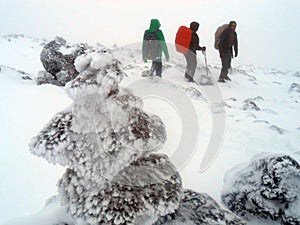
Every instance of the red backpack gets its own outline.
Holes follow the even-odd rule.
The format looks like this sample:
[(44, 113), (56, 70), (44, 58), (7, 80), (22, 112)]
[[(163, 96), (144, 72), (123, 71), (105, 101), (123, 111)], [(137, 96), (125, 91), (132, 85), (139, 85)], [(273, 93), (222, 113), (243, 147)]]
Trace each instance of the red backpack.
[(192, 36), (192, 30), (189, 28), (185, 26), (180, 26), (176, 34), (175, 43), (176, 50), (181, 53), (185, 54), (187, 53), (189, 49)]

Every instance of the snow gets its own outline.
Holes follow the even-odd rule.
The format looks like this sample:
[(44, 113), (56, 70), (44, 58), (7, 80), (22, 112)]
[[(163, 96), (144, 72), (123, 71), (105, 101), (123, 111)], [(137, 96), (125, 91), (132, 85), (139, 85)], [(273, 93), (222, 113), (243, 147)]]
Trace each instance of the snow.
[[(221, 203), (220, 195), (223, 185), (224, 173), (238, 164), (246, 162), (259, 153), (266, 152), (291, 154), (299, 160), (300, 120), (299, 116), (300, 106), (299, 93), (295, 91), (288, 92), (292, 84), (300, 84), (299, 71), (281, 71), (270, 68), (260, 68), (253, 65), (237, 65), (233, 59), (233, 69), (230, 75), (232, 82), (218, 85), (224, 100), (223, 105), (226, 111), (225, 131), (218, 154), (214, 162), (204, 171), (200, 171), (200, 165), (211, 137), (213, 126), (211, 105), (205, 99), (205, 94), (199, 86), (185, 82), (182, 75), (183, 67), (177, 66), (183, 58), (171, 52), (171, 62), (162, 62), (166, 68), (162, 75), (165, 81), (174, 84), (179, 89), (193, 88), (199, 91), (204, 97), (196, 96), (188, 92), (194, 105), (199, 126), (196, 141), (191, 147), (195, 147), (179, 172), (183, 179), (183, 187), (207, 193), (214, 198), (217, 202)], [(28, 145), (32, 137), (36, 135), (55, 114), (69, 106), (72, 102), (65, 92), (63, 87), (48, 85), (37, 86), (35, 80), (22, 80), (22, 75), (17, 70), (25, 71), (34, 79), (38, 71), (43, 69), (39, 57), (44, 41), (27, 37), (8, 38), (0, 37), (1, 55), (0, 88), (1, 92), (0, 99), (0, 175), (1, 179), (0, 192), (0, 224), (10, 225), (29, 224), (50, 225), (52, 215), (59, 215), (64, 218), (63, 213), (55, 208), (48, 207), (46, 211), (38, 213), (37, 216), (30, 216), (40, 211), (44, 206), (45, 201), (57, 193), (56, 183), (65, 171), (64, 167), (49, 164), (46, 160), (35, 156), (29, 152)], [(182, 119), (176, 110), (176, 105), (156, 97), (144, 99), (144, 110), (160, 116), (166, 125), (168, 139), (164, 146), (158, 153), (165, 153), (172, 157), (182, 135), (181, 130), (183, 126)], [(150, 64), (144, 64), (141, 60), (140, 53), (125, 49), (119, 51), (114, 54), (123, 58), (124, 68), (128, 76), (122, 81), (121, 86), (128, 87), (140, 79), (141, 72), (148, 68)], [(217, 78), (220, 70), (220, 63), (209, 64), (210, 76)], [(250, 109), (243, 110), (245, 100), (249, 100), (257, 105), (260, 110)], [(142, 78), (150, 84), (162, 85), (160, 81), (151, 80), (147, 78)], [(95, 61), (94, 65), (96, 69), (109, 59)], [(200, 53), (198, 59), (199, 65), (202, 69), (204, 60)], [(253, 221), (248, 224), (266, 224), (269, 222)], [(83, 65), (77, 65), (83, 70)], [(31, 222), (38, 218), (38, 222)]]
[[(6, 1), (0, 1), (2, 11), (1, 18), (2, 24), (1, 35), (12, 33), (23, 33), (31, 36), (51, 39), (58, 35), (64, 37), (69, 41), (73, 43), (85, 42), (92, 43), (100, 42), (106, 46), (111, 46), (115, 44), (122, 46), (131, 42), (141, 41), (144, 30), (148, 27), (152, 17), (160, 20), (165, 37), (168, 42), (173, 42), (175, 33), (180, 25), (189, 25), (191, 21), (197, 21), (201, 24), (199, 30), (201, 43), (207, 47), (208, 55), (217, 57), (218, 53), (213, 48), (213, 36), (217, 27), (232, 20), (236, 20), (241, 53), (236, 60), (244, 64), (252, 64), (285, 69), (299, 70), (300, 54), (296, 44), (300, 38), (298, 26), (300, 4), (299, 0), (290, 0), (284, 3), (280, 0), (268, 0), (260, 1), (246, 0), (242, 1), (232, 0), (225, 1), (221, 0), (208, 1), (204, 0), (173, 1), (167, 0), (159, 4), (151, 4), (147, 1), (136, 0), (120, 2), (119, 0), (101, 1), (90, 0), (64, 1), (53, 0), (45, 2), (33, 0), (14, 0)], [(209, 61), (215, 60), (210, 57)]]
[[(42, 49), (42, 45), (46, 43), (46, 41), (41, 39), (37, 39), (26, 37), (23, 35), (8, 35), (0, 37), (1, 52), (0, 57), (0, 66), (3, 65), (19, 70), (24, 71), (32, 75), (36, 75), (38, 71), (43, 69), (42, 63), (40, 63), (40, 53)], [(39, 62), (37, 63), (31, 63), (33, 62)]]
[(64, 208), (59, 205), (59, 200), (54, 198), (52, 201), (47, 204), (46, 209), (48, 210), (44, 210), (34, 214), (26, 218), (25, 222), (23, 218), (16, 219), (11, 223), (7, 223), (12, 225), (15, 224), (31, 225), (34, 224), (42, 225), (53, 224), (61, 222), (66, 222), (70, 223), (74, 222), (72, 218), (68, 215), (66, 213)]
[[(43, 206), (45, 201), (56, 192), (55, 181), (62, 173), (63, 168), (48, 165), (43, 160), (36, 158), (32, 158), (31, 154), (27, 151), (23, 151), (23, 149), (28, 149), (28, 142), (31, 138), (51, 116), (55, 112), (68, 104), (69, 100), (62, 90), (53, 86), (37, 86), (31, 81), (24, 81), (20, 79), (20, 74), (2, 68), (0, 79), (1, 95), (1, 105), (0, 109), (1, 113), (1, 124), (0, 139), (1, 145), (0, 160), (1, 168), (0, 173), (1, 179), (0, 196), (3, 201), (1, 204), (1, 220), (7, 219), (14, 214), (15, 211), (19, 211), (18, 215), (32, 214), (32, 210), (37, 211)], [(43, 199), (43, 201), (39, 202), (38, 198)], [(23, 190), (28, 193), (25, 196)]]

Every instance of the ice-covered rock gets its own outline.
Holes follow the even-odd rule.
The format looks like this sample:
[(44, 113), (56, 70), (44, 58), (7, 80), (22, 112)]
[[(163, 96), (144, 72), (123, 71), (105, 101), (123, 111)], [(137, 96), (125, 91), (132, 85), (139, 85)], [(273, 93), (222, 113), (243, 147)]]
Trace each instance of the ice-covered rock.
[(271, 125), (270, 128), (271, 129), (276, 132), (280, 135), (282, 135), (286, 133), (288, 131), (275, 125)]
[(118, 84), (123, 79), (123, 72), (120, 62), (114, 58), (110, 51), (103, 49), (97, 49), (78, 56), (75, 62), (76, 68), (80, 73), (76, 78), (67, 84), (67, 93), (74, 101), (72, 106), (56, 114), (51, 120), (30, 143), (30, 149), (32, 153), (45, 158), (52, 163), (56, 163), (69, 167), (58, 183), (61, 203), (76, 221), (83, 220), (90, 224), (151, 224), (161, 216), (174, 212), (177, 207), (182, 196), (181, 177), (165, 155), (152, 154), (163, 146), (166, 140), (166, 132), (164, 124), (158, 116), (146, 114), (142, 108), (143, 104), (140, 98), (132, 94), (130, 90), (119, 88)]
[(295, 71), (297, 72), (294, 72), (293, 76), (298, 77), (300, 77), (300, 71)]
[(75, 68), (80, 74), (66, 85), (66, 92), (73, 101), (72, 106), (56, 114), (51, 120), (30, 143), (30, 149), (33, 154), (46, 158), (50, 163), (57, 163), (67, 167), (67, 170), (58, 183), (59, 200), (76, 225), (89, 224), (93, 225), (104, 224), (140, 225), (165, 224), (245, 224), (241, 219), (228, 211), (223, 209), (208, 195), (187, 190), (183, 193), (181, 178), (178, 172), (167, 156), (155, 153), (166, 141), (166, 128), (159, 116), (147, 114), (143, 110), (143, 102), (128, 89), (120, 88), (119, 84), (124, 74), (120, 63), (109, 50), (102, 47), (97, 49), (90, 49), (75, 59)]
[(224, 187), (222, 191), (222, 200), (229, 209), (235, 213), (243, 217), (255, 217), (269, 219), (275, 221), (279, 221), (283, 224), (290, 225), (300, 224), (300, 167), (298, 162), (288, 155), (280, 154), (260, 154), (252, 159), (249, 163), (237, 166), (227, 173), (224, 180)]
[(74, 170), (68, 170), (59, 182), (59, 191), (63, 199), (63, 203), (67, 208), (69, 213), (75, 218), (82, 219), (90, 224), (133, 224), (152, 224), (157, 218), (170, 212), (174, 212), (177, 207), (182, 194), (181, 179), (179, 175), (167, 157), (163, 155), (151, 155), (148, 157), (142, 157), (135, 161), (128, 167), (120, 172), (111, 182), (107, 182), (104, 189), (102, 185), (91, 180), (83, 180)]
[[(88, 46), (84, 44), (79, 44), (71, 46), (67, 44), (66, 40), (60, 37), (56, 37), (56, 38), (45, 45), (40, 55), (40, 59), (46, 71), (39, 72), (38, 80), (38, 84), (49, 83), (56, 85), (64, 85), (71, 80), (72, 80), (79, 74), (75, 67), (74, 62), (76, 58), (80, 55), (84, 53)], [(51, 73), (52, 77), (48, 75)]]
[(296, 83), (292, 83), (289, 89), (289, 92), (296, 92), (300, 93), (300, 85)]
[[(97, 179), (98, 182), (102, 183), (104, 179), (110, 179), (135, 160), (147, 153), (157, 150), (166, 140), (166, 134), (165, 127), (161, 120), (157, 116), (145, 114), (142, 110), (142, 103), (140, 99), (132, 94), (128, 89), (120, 90), (117, 83), (121, 80), (122, 72), (118, 61), (108, 57), (110, 54), (102, 52), (103, 57), (96, 56), (97, 53), (93, 52), (91, 58), (89, 54), (82, 58), (79, 68), (80, 71), (85, 68), (80, 76), (79, 76), (69, 84), (67, 92), (74, 101), (73, 106), (65, 111), (58, 113), (32, 141), (31, 148), (33, 153), (46, 158), (50, 163), (58, 163), (76, 170), (80, 175), (90, 179)], [(86, 67), (85, 62), (89, 58), (88, 65), (93, 67)]]
[(180, 205), (176, 212), (165, 216), (160, 217), (154, 224), (155, 225), (193, 225), (197, 224), (213, 225), (246, 225), (246, 222), (234, 214), (227, 210), (219, 206), (219, 204), (215, 201), (208, 195), (204, 193), (198, 193), (191, 190), (186, 189), (184, 192), (184, 198), (181, 200)]
[(46, 71), (39, 71), (37, 77), (37, 83), (38, 85), (47, 84), (53, 84), (59, 86), (61, 86), (60, 82), (56, 79), (56, 77)]
[(257, 111), (261, 110), (255, 102), (258, 101), (263, 100), (263, 98), (259, 96), (258, 96), (254, 98), (249, 98), (243, 101), (244, 105), (243, 106), (243, 110), (253, 110)]

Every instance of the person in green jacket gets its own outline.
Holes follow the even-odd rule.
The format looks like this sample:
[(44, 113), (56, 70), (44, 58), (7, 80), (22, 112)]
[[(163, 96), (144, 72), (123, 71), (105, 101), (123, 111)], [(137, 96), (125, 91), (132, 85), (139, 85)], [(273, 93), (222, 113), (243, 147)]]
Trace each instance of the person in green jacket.
[(151, 77), (155, 72), (156, 76), (157, 76), (161, 77), (162, 71), (162, 53), (163, 51), (167, 61), (169, 61), (169, 55), (167, 46), (164, 37), (163, 32), (159, 29), (161, 25), (158, 19), (151, 19), (151, 21), (149, 29), (144, 32), (143, 43), (143, 58), (144, 62), (147, 62), (147, 60), (152, 60), (152, 64), (150, 72)]

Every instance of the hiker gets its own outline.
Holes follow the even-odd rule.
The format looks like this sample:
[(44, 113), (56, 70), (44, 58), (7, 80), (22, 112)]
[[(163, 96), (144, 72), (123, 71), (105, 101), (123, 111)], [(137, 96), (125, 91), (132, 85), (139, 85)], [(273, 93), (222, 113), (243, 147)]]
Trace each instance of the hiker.
[(152, 64), (150, 72), (150, 74), (148, 75), (152, 76), (155, 71), (156, 76), (161, 77), (162, 73), (162, 53), (163, 51), (167, 61), (169, 61), (169, 55), (167, 46), (164, 37), (163, 32), (159, 29), (161, 25), (158, 19), (151, 19), (151, 21), (149, 29), (144, 32), (143, 43), (143, 58), (144, 62), (147, 62), (147, 60), (152, 60)]
[(185, 77), (189, 82), (193, 82), (194, 81), (193, 79), (195, 72), (197, 64), (196, 51), (199, 50), (203, 51), (203, 53), (206, 49), (206, 47), (205, 46), (201, 47), (199, 45), (199, 38), (197, 33), (195, 32), (197, 31), (199, 27), (199, 23), (197, 22), (191, 22), (190, 24), (190, 28), (192, 31), (191, 41), (189, 47), (189, 51), (185, 54), (184, 54), (187, 64), (185, 73)]
[(233, 52), (232, 47), (234, 47), (235, 57), (237, 57), (238, 53), (238, 44), (237, 35), (235, 31), (237, 24), (235, 21), (230, 21), (229, 25), (228, 26), (223, 32), (220, 37), (219, 46), (219, 51), (222, 64), (222, 67), (218, 82), (226, 82), (226, 80), (231, 80), (228, 76), (228, 71), (231, 66), (231, 60), (233, 57)]

